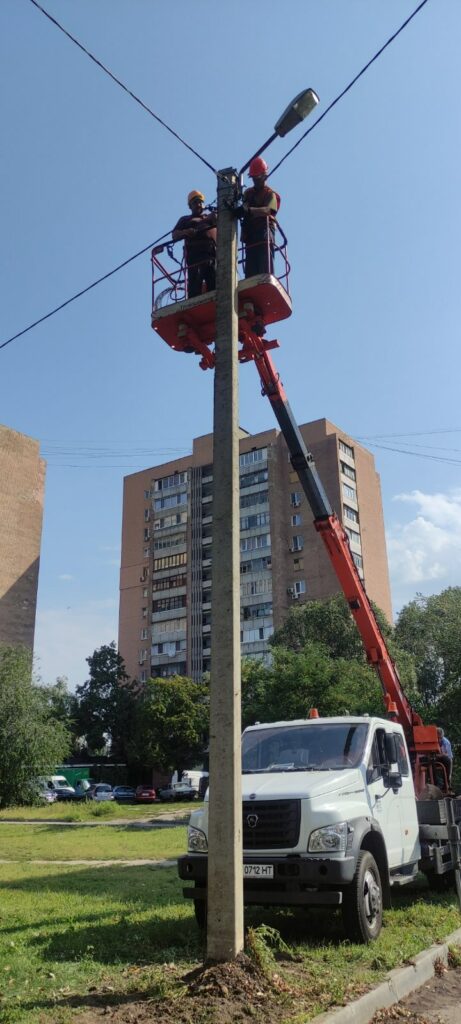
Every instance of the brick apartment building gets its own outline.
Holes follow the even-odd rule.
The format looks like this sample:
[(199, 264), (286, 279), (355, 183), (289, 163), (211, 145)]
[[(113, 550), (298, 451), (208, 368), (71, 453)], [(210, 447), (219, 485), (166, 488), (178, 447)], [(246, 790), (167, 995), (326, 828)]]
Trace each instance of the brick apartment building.
[[(143, 680), (151, 676), (187, 675), (199, 680), (210, 667), (211, 623), (211, 572), (213, 506), (213, 435), (195, 438), (191, 455), (127, 476), (124, 481), (119, 632), (119, 648), (131, 677)], [(285, 442), (279, 430), (273, 429), (254, 435), (240, 431), (240, 508), (241, 644), (242, 656), (267, 657), (269, 637), (283, 622), (293, 603), (330, 597), (340, 589), (322, 542), (312, 526), (312, 515), (296, 474), (291, 467)], [(307, 447), (312, 451), (325, 489), (348, 534), (353, 556), (370, 596), (392, 620), (391, 601), (380, 486), (372, 454), (327, 420), (322, 419), (300, 426)]]
[(45, 472), (45, 463), (39, 456), (39, 442), (25, 435), (0, 425), (0, 643), (26, 646), (33, 649), (43, 511)]

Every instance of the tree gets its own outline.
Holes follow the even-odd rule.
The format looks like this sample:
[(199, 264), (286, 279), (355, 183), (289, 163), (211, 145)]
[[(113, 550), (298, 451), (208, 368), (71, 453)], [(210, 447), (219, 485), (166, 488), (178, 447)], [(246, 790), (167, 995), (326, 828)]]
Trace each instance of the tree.
[(273, 664), (266, 668), (262, 663), (248, 662), (242, 666), (242, 687), (243, 691), (242, 710), (243, 724), (247, 725), (259, 721), (290, 720), (296, 718), (307, 718), (311, 707), (316, 707), (321, 716), (352, 714), (382, 714), (382, 699), (380, 685), (375, 673), (365, 663), (352, 659), (332, 658), (323, 645), (308, 642), (300, 652), (278, 647), (274, 649)]
[(180, 772), (202, 757), (207, 743), (209, 715), (208, 688), (184, 677), (175, 676), (167, 679), (149, 679), (140, 694), (136, 707), (130, 754), (130, 760), (144, 766), (170, 773), (176, 769)]
[(129, 680), (123, 660), (116, 648), (115, 641), (110, 644), (102, 646), (86, 659), (89, 666), (89, 679), (76, 689), (77, 706), (76, 711), (76, 729), (79, 736), (83, 738), (89, 754), (103, 753), (109, 745), (111, 756), (125, 758), (137, 695), (137, 685)]
[(403, 608), (399, 615), (395, 631), (398, 642), (414, 659), (419, 690), (424, 703), (425, 717), (438, 718), (459, 744), (461, 739), (461, 587), (450, 587), (438, 594), (428, 597), (418, 594), (416, 598)]
[(69, 752), (69, 736), (65, 725), (55, 717), (44, 699), (41, 689), (32, 682), (32, 658), (29, 650), (1, 645), (0, 650), (0, 807), (29, 802), (36, 792), (35, 785), (37, 778), (52, 771)]
[[(357, 627), (344, 597), (337, 595), (325, 601), (310, 601), (299, 607), (291, 609), (284, 624), (272, 637), (273, 664), (269, 669), (260, 662), (244, 662), (242, 668), (242, 717), (245, 725), (252, 722), (306, 716), (313, 705), (323, 715), (345, 714), (383, 714), (384, 709), (381, 684), (375, 671), (368, 666), (364, 649)], [(408, 698), (416, 710), (420, 710), (421, 701), (416, 685), (416, 674), (412, 656), (395, 641), (393, 630), (380, 610), (374, 606), (374, 613), (386, 641), (388, 649), (398, 666), (400, 677)]]

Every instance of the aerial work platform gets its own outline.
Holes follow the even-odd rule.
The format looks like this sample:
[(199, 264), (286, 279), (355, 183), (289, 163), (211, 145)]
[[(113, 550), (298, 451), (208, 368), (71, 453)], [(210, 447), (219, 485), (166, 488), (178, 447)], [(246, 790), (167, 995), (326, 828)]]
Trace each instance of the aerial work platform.
[[(185, 262), (175, 261), (180, 268), (169, 269), (163, 255), (165, 249), (170, 259), (174, 260), (172, 247), (167, 244), (152, 251), (152, 327), (173, 350), (188, 353), (195, 353), (201, 357), (200, 364), (202, 369), (212, 368), (214, 364), (213, 346), (216, 340), (216, 291), (210, 291), (190, 299), (186, 298), (187, 286)], [(238, 281), (239, 340), (242, 346), (239, 352), (240, 361), (245, 362), (252, 358), (247, 342), (250, 333), (262, 339), (267, 326), (289, 317), (293, 310), (288, 288), (289, 265), (286, 253), (286, 238), (281, 231), (282, 243), (274, 248), (273, 259), (280, 267), (280, 274), (261, 274)], [(278, 341), (260, 341), (261, 348), (265, 349), (278, 347)]]

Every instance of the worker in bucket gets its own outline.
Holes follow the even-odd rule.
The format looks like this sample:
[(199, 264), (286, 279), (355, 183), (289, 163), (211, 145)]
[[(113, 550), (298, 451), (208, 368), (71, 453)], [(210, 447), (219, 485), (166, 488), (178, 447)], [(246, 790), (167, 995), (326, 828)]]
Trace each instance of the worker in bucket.
[(187, 293), (189, 299), (207, 292), (213, 291), (216, 287), (216, 215), (214, 211), (205, 213), (204, 209), (205, 197), (203, 193), (197, 190), (192, 190), (187, 197), (190, 214), (180, 218), (172, 231), (173, 241), (184, 240), (185, 254), (187, 269)]
[(253, 181), (253, 186), (245, 190), (242, 199), (243, 213), (241, 237), (245, 247), (244, 265), (246, 278), (259, 274), (273, 274), (273, 257), (275, 233), (275, 221), (280, 202), (280, 196), (267, 184), (268, 166), (265, 160), (260, 157), (254, 157), (250, 164), (249, 175)]

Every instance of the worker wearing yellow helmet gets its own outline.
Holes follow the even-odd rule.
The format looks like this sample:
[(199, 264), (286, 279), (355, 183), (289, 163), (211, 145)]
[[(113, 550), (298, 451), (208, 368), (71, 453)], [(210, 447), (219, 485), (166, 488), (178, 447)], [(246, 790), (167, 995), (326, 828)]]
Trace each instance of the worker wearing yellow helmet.
[(173, 241), (184, 240), (184, 245), (187, 270), (187, 291), (188, 299), (216, 289), (216, 215), (215, 211), (204, 213), (205, 195), (197, 190), (192, 190), (187, 197), (190, 214), (180, 218), (172, 231)]

